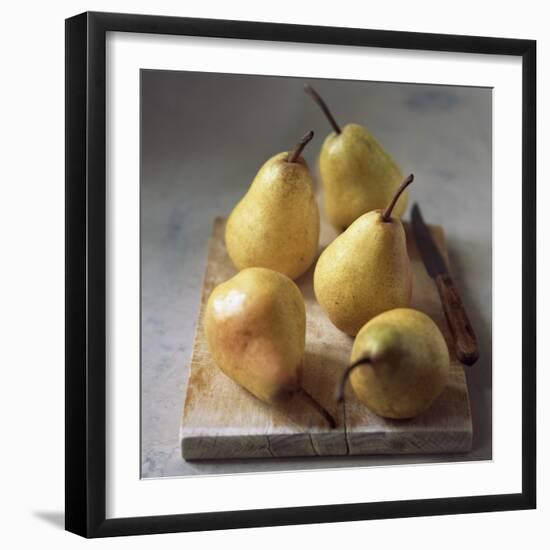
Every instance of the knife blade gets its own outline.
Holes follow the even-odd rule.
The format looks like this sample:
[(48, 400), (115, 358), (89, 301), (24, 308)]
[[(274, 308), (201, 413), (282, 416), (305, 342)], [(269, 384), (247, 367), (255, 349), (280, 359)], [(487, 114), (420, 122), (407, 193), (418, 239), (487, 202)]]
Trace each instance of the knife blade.
[(473, 365), (479, 357), (479, 353), (475, 334), (455, 285), (449, 273), (447, 265), (432, 237), (430, 232), (423, 219), (418, 205), (414, 203), (411, 216), (412, 227), (418, 249), (428, 273), (434, 280), (437, 287), (447, 322), (454, 340), (456, 355), (461, 362), (467, 365)]

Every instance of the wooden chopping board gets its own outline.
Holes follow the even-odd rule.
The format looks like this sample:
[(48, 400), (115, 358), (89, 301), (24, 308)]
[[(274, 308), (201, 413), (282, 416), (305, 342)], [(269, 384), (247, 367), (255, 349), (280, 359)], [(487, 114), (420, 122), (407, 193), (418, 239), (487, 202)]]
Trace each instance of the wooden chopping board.
[[(446, 338), (451, 356), (451, 372), (449, 384), (437, 401), (424, 413), (414, 419), (397, 421), (380, 418), (357, 400), (348, 383), (344, 404), (336, 405), (334, 395), (335, 389), (350, 356), (353, 340), (333, 326), (316, 302), (313, 290), (313, 267), (296, 281), (304, 296), (307, 320), (303, 386), (333, 414), (338, 427), (331, 431), (321, 417), (296, 397), (283, 411), (260, 401), (220, 371), (209, 354), (203, 330), (204, 310), (209, 296), (215, 286), (237, 273), (226, 252), (224, 241), (225, 219), (216, 218), (210, 240), (199, 315), (192, 354), (180, 433), (182, 455), (186, 460), (384, 454), (449, 453), (470, 451), (472, 443), (472, 425), (467, 386), (463, 368), (454, 355), (453, 345), (436, 289), (421, 260), (409, 226), (405, 224), (408, 249), (413, 271), (413, 297), (411, 306), (428, 314), (438, 325)], [(321, 223), (320, 251), (337, 235), (332, 228)], [(446, 259), (447, 255), (442, 227), (430, 226), (431, 232)]]

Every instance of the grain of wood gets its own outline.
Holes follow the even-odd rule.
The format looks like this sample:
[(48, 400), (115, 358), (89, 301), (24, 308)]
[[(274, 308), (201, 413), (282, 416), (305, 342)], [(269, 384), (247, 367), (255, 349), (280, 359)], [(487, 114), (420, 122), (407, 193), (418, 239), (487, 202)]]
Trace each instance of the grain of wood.
[[(388, 454), (454, 452), (468, 451), (471, 447), (472, 429), (467, 388), (463, 369), (453, 354), (450, 383), (439, 399), (425, 413), (414, 419), (403, 421), (385, 420), (372, 413), (355, 398), (351, 389), (347, 387), (345, 403), (339, 406), (335, 403), (334, 392), (343, 370), (349, 361), (353, 339), (336, 329), (324, 314), (314, 297), (312, 279), (313, 267), (296, 281), (304, 296), (307, 316), (306, 345), (302, 385), (334, 415), (338, 427), (331, 431), (320, 416), (297, 397), (283, 410), (265, 404), (239, 386), (216, 367), (208, 351), (203, 330), (204, 310), (208, 297), (215, 286), (237, 273), (227, 256), (223, 236), (225, 221), (219, 217), (215, 221), (210, 244), (184, 407), (180, 436), (183, 457), (188, 460), (285, 457), (296, 456), (333, 456), (351, 454)], [(442, 330), (451, 350), (452, 344), (435, 285), (426, 273), (410, 231), (406, 226), (409, 253), (413, 269), (413, 306), (430, 315)], [(334, 230), (324, 223), (321, 229), (321, 249), (335, 237)], [(430, 229), (446, 258), (443, 231), (438, 226)]]

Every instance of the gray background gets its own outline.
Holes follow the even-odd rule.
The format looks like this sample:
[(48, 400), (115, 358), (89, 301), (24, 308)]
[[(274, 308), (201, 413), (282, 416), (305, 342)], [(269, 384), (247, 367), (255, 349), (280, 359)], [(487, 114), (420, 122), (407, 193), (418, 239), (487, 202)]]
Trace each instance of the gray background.
[(492, 212), (491, 189), (492, 98), (490, 89), (309, 79), (327, 101), (340, 125), (353, 121), (365, 125), (394, 157), (405, 173), (415, 173), (415, 182), (410, 191), (411, 201), (419, 202), (428, 221), (445, 227), (453, 274), (478, 336), (481, 353), (480, 361), (467, 372), (474, 426), (473, 451), (460, 455), (215, 461), (188, 463), (181, 458), (178, 434), (209, 237), (214, 216), (227, 215), (246, 191), (259, 166), (274, 153), (290, 149), (300, 135), (311, 129), (317, 135), (303, 155), (314, 168), (321, 143), (330, 130), (325, 117), (303, 92), (303, 79), (163, 71), (142, 71), (141, 141), (142, 334), (142, 477), (152, 477), (355, 466), (455, 460), (491, 459), (492, 277), (492, 254), (491, 243)]

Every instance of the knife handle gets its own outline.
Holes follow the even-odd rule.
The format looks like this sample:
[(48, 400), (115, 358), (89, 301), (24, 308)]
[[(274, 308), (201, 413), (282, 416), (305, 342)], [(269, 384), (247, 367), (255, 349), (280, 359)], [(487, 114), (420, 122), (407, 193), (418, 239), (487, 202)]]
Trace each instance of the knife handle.
[(467, 365), (473, 365), (477, 360), (479, 356), (476, 337), (452, 278), (447, 274), (438, 274), (435, 280), (438, 290), (445, 315), (455, 343), (457, 357), (463, 363)]

